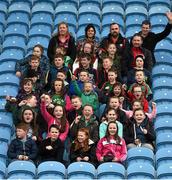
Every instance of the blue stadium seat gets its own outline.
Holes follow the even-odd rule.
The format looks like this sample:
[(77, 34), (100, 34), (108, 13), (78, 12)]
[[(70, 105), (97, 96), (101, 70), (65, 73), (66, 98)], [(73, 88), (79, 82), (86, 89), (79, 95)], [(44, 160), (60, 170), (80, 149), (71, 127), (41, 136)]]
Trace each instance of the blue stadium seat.
[(166, 1), (162, 0), (149, 0), (148, 2), (149, 8), (154, 7), (157, 5), (164, 6), (168, 7), (169, 9), (171, 7), (171, 3), (170, 0), (164, 0)]
[(4, 86), (0, 86), (0, 97), (6, 97), (7, 95), (11, 96), (15, 96), (14, 97), (18, 94), (18, 87), (14, 86), (6, 85), (2, 85)]
[(153, 166), (148, 163), (143, 162), (145, 163), (136, 162), (138, 163), (132, 163), (128, 166), (127, 171), (127, 179), (154, 179), (155, 175), (155, 171)]
[(113, 23), (118, 23), (120, 27), (121, 30), (124, 31), (124, 19), (123, 18), (120, 14), (113, 12), (110, 14), (110, 13), (108, 14), (104, 14), (102, 17), (102, 32), (106, 26), (107, 27), (110, 28), (110, 24)]
[(170, 148), (166, 147), (168, 148), (163, 148), (158, 150), (156, 153), (155, 158), (156, 156), (156, 166), (157, 168), (163, 164), (169, 163), (172, 164), (172, 148)]
[[(6, 165), (7, 159), (7, 154), (8, 146), (7, 142), (1, 141), (0, 139), (0, 167), (1, 165), (2, 166), (1, 162), (2, 163), (5, 165)], [(0, 180), (1, 178), (1, 174), (2, 176), (1, 172), (1, 166), (0, 168)], [(0, 126), (0, 130), (1, 132), (1, 128)]]
[(90, 6), (88, 5), (94, 5), (98, 7), (99, 8), (101, 8), (101, 1), (99, 0), (89, 0), (91, 1), (85, 0), (79, 0), (79, 7), (83, 6), (84, 5)]
[(6, 14), (0, 11), (0, 25), (4, 26), (3, 27), (4, 29), (5, 25), (6, 19)]
[(77, 8), (72, 4), (60, 4), (60, 5), (56, 7), (55, 11), (55, 15), (60, 14), (64, 14), (65, 13), (74, 15), (77, 20), (77, 13), (78, 15)]
[(162, 63), (172, 64), (172, 53), (166, 51), (165, 53), (163, 50), (160, 50), (156, 51), (156, 49), (154, 53), (156, 61), (157, 62), (164, 62)]
[[(117, 14), (121, 16), (122, 18), (124, 15), (124, 9), (122, 7), (113, 5), (108, 5), (110, 6), (105, 6), (102, 10), (102, 19), (103, 17), (103, 16), (107, 15), (111, 14), (109, 15), (113, 14)], [(115, 20), (115, 17), (114, 18)]]
[(19, 84), (19, 78), (14, 75), (16, 74), (10, 73), (4, 73), (0, 75), (0, 85), (11, 85), (18, 86)]
[(36, 37), (45, 37), (49, 39), (50, 38), (52, 34), (52, 30), (50, 26), (39, 24), (41, 25), (35, 25), (30, 28), (29, 33), (29, 38)]
[(10, 3), (10, 4), (17, 3), (24, 3), (22, 2), (27, 3), (31, 8), (32, 4), (32, 0), (11, 0)]
[(6, 165), (2, 162), (0, 160), (0, 179), (4, 179), (6, 174)]
[(100, 8), (94, 5), (90, 5), (90, 3), (87, 7), (87, 5), (83, 5), (79, 8), (78, 13), (79, 17), (82, 13), (83, 15), (87, 14), (91, 14), (96, 15), (100, 18), (100, 13), (101, 15)]
[(15, 71), (15, 66), (16, 62), (14, 61), (7, 61), (1, 62), (0, 60), (0, 65), (1, 73), (7, 72), (8, 73), (12, 73), (10, 72), (14, 73)]
[(0, 9), (0, 13), (4, 14), (6, 17), (7, 11), (8, 13), (7, 8), (7, 4), (5, 3), (1, 3)]
[(172, 132), (172, 126), (171, 119), (171, 115), (169, 116), (165, 116), (161, 117), (161, 116), (156, 118), (156, 120), (154, 124), (154, 129), (155, 127), (156, 134), (158, 134), (166, 132)]
[(172, 132), (170, 133), (171, 132), (168, 132), (164, 133), (158, 133), (156, 137), (156, 149), (158, 150), (164, 148), (172, 148)]
[(172, 51), (169, 47), (171, 46), (171, 42), (168, 40), (164, 40), (160, 42), (156, 45), (155, 53), (156, 52), (163, 51), (164, 52), (171, 53), (172, 55)]
[(156, 6), (154, 6), (150, 7), (149, 12), (149, 17), (151, 17), (152, 15), (159, 14), (157, 15), (161, 14), (163, 15), (167, 12), (170, 11), (170, 8), (166, 7), (167, 6), (158, 5)]
[(160, 104), (158, 102), (157, 107), (157, 116), (156, 114), (157, 118), (159, 116), (164, 117), (162, 116), (166, 115), (164, 116), (169, 115), (171, 116), (172, 114), (172, 110), (171, 112), (172, 106), (172, 104), (168, 102), (164, 102)]
[(67, 4), (70, 4), (71, 6), (71, 4), (77, 8), (78, 10), (78, 6), (79, 0), (72, 0), (68, 1), (60, 0), (56, 0), (56, 6)]
[(10, 26), (9, 24), (5, 30), (4, 35), (4, 39), (5, 39), (10, 36), (17, 36), (22, 37), (26, 39), (27, 37), (27, 27), (25, 25), (21, 24), (10, 24)]
[(172, 179), (172, 164), (170, 163), (163, 163), (165, 164), (161, 164), (157, 169), (157, 179)]
[[(77, 32), (77, 40), (85, 38), (85, 26), (83, 26), (79, 28)], [(96, 31), (96, 35), (95, 35), (97, 40), (100, 40), (100, 36), (99, 29), (98, 30), (95, 26)]]
[(153, 84), (153, 90), (164, 88), (171, 89), (172, 87), (172, 77), (168, 76), (162, 76), (161, 74), (161, 77), (154, 77)]
[(134, 6), (130, 6), (125, 9), (125, 14), (127, 19), (128, 14), (129, 15), (141, 15), (145, 17), (145, 19), (147, 19), (148, 13), (146, 8), (141, 6), (133, 5)]
[(161, 15), (157, 14), (154, 14), (156, 15), (153, 15), (150, 17), (151, 27), (161, 27), (165, 28), (165, 26), (166, 26), (168, 22), (167, 17), (163, 14), (164, 15), (159, 14)]
[(109, 5), (104, 7), (102, 10), (102, 31), (106, 26), (110, 27), (110, 24), (114, 22), (118, 23), (122, 31), (124, 31), (124, 11), (122, 7), (121, 6), (117, 6), (109, 4)]
[(36, 172), (36, 168), (34, 164), (30, 161), (22, 161), (16, 160), (18, 161), (14, 161), (9, 164), (7, 170), (9, 180), (10, 179), (34, 179)]
[(172, 90), (172, 89), (168, 89), (163, 88), (159, 89), (156, 89), (153, 94), (153, 98), (156, 103), (163, 102), (170, 102), (171, 104), (172, 100), (172, 96), (171, 98)]
[(53, 16), (54, 14), (54, 6), (53, 8), (52, 4), (47, 3), (47, 0), (46, 2), (44, 1), (45, 2), (39, 1), (39, 3), (34, 4), (34, 6), (32, 8), (32, 15), (41, 13), (45, 13), (49, 14)]
[(102, 8), (105, 8), (103, 7), (111, 5), (120, 6), (124, 9), (125, 5), (125, 1), (120, 0), (122, 1), (116, 0), (102, 0)]
[(169, 64), (164, 63), (162, 62), (161, 64), (161, 62), (157, 64), (153, 67), (152, 72), (152, 76), (153, 78), (159, 76), (157, 77), (162, 76), (172, 76), (172, 63), (171, 65)]
[(81, 14), (83, 15), (79, 15), (78, 20), (78, 28), (82, 27), (83, 25), (84, 27), (84, 28), (89, 24), (91, 23), (92, 24), (96, 27), (96, 30), (97, 28), (100, 33), (100, 19), (97, 15), (91, 14)]
[(110, 162), (106, 163), (102, 163), (102, 164), (98, 166), (97, 171), (97, 179), (125, 179), (125, 170), (124, 166), (118, 163)]
[(11, 47), (13, 49), (19, 49), (23, 51), (23, 53), (25, 53), (26, 47), (26, 40), (22, 37), (14, 36), (10, 36), (12, 37), (6, 37), (6, 38), (3, 43), (2, 45), (3, 49), (3, 51), (9, 49), (10, 51)]
[(5, 112), (4, 114), (4, 112), (0, 112), (0, 125), (3, 126), (3, 125), (7, 127), (12, 128), (13, 124), (12, 115), (13, 114)]
[(39, 165), (37, 169), (37, 178), (40, 179), (58, 179), (60, 180), (65, 179), (66, 172), (66, 168), (65, 167), (62, 163), (53, 161), (46, 161), (48, 162), (43, 162), (40, 164)]
[(39, 4), (43, 2), (46, 6), (46, 4), (53, 6), (53, 9), (56, 5), (56, 1), (59, 1), (57, 0), (53, 1), (55, 0), (47, 0), (49, 1), (45, 0), (33, 0), (33, 7), (35, 4)]
[(133, 164), (134, 163), (148, 163), (153, 166), (154, 166), (154, 155), (153, 151), (147, 148), (141, 147), (135, 147), (137, 148), (132, 148), (128, 150), (127, 159), (127, 165), (129, 166)]
[(140, 1), (136, 0), (126, 0), (125, 6), (126, 8), (130, 6), (137, 5), (138, 6), (142, 6), (146, 8), (147, 10), (148, 2), (147, 0), (138, 0)]
[(27, 30), (29, 29), (29, 24), (30, 18), (27, 14), (20, 12), (13, 12), (11, 13), (10, 13), (7, 19), (7, 26), (11, 24), (20, 24), (21, 25), (22, 24), (26, 26)]
[(71, 163), (68, 167), (67, 169), (68, 175), (68, 179), (94, 179), (95, 177), (95, 168), (92, 164), (85, 162), (73, 162), (75, 163)]
[(12, 49), (7, 49), (2, 52), (0, 56), (0, 60), (1, 64), (3, 62), (11, 61), (16, 62), (16, 60), (21, 59), (24, 57), (24, 54), (22, 50), (18, 49), (14, 49), (10, 48)]
[(57, 29), (59, 22), (67, 22), (69, 27), (72, 27), (74, 30), (75, 33), (77, 29), (77, 20), (75, 16), (75, 15), (67, 13), (59, 13), (61, 14), (56, 14), (55, 16), (54, 25), (57, 32)]
[(11, 128), (2, 126), (0, 126), (0, 127), (0, 141), (5, 142), (9, 144), (11, 140), (11, 131), (12, 133)]
[(41, 44), (44, 48), (45, 52), (47, 50), (49, 42), (49, 38), (43, 37), (37, 37), (39, 36), (30, 38), (29, 39), (27, 46), (27, 53), (30, 52), (34, 51), (33, 50), (33, 47), (37, 44)]
[(43, 25), (41, 24), (49, 26), (52, 28), (53, 24), (53, 20), (52, 15), (45, 13), (40, 13), (32, 15), (32, 16), (30, 24), (31, 27), (35, 25)]
[(29, 15), (27, 16), (30, 17), (30, 13), (31, 11), (30, 7), (27, 3), (26, 1), (22, 1), (24, 2), (12, 3), (9, 7), (8, 12), (9, 14), (15, 12), (20, 12), (24, 14), (25, 14)]

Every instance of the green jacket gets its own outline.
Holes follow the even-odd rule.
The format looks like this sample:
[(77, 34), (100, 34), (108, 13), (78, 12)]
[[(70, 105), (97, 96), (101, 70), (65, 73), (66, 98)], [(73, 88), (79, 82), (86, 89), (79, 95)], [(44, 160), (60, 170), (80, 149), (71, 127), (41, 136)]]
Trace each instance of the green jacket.
[(76, 81), (72, 81), (73, 85), (74, 85), (74, 89), (76, 93), (80, 98), (81, 96), (82, 104), (83, 108), (84, 106), (84, 105), (88, 104), (92, 106), (94, 111), (95, 111), (99, 108), (99, 104), (98, 95), (93, 91), (89, 93), (86, 93), (82, 91), (81, 90), (78, 85)]

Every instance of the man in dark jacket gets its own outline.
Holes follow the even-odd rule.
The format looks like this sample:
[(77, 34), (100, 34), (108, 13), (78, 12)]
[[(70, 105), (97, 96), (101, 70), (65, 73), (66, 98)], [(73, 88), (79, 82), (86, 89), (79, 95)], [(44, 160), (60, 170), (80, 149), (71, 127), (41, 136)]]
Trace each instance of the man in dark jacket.
[(142, 24), (141, 31), (139, 33), (142, 37), (143, 38), (143, 42), (142, 47), (143, 47), (151, 51), (153, 60), (153, 64), (155, 64), (156, 60), (155, 62), (154, 51), (157, 43), (168, 36), (170, 34), (172, 27), (172, 12), (167, 12), (166, 15), (167, 19), (168, 17), (168, 22), (165, 28), (162, 32), (156, 34), (152, 32), (151, 31), (151, 25), (150, 21), (146, 20), (142, 22)]
[(145, 48), (142, 47), (143, 41), (142, 36), (138, 33), (136, 33), (136, 35), (135, 33), (131, 39), (131, 43), (130, 52), (128, 56), (129, 57), (128, 64), (128, 69), (132, 69), (132, 68), (136, 67), (136, 63), (135, 60), (136, 56), (141, 55), (145, 56), (144, 57), (144, 68), (145, 68), (149, 71), (150, 71), (151, 73), (153, 64), (151, 52)]
[(120, 28), (118, 24), (116, 23), (112, 23), (110, 26), (110, 32), (107, 37), (106, 37), (101, 41), (99, 49), (99, 53), (100, 55), (102, 51), (106, 52), (109, 44), (112, 43), (114, 43), (116, 46), (118, 54), (122, 57), (121, 62), (122, 60), (122, 67), (121, 72), (122, 70), (122, 76), (126, 76), (127, 71), (127, 67), (126, 64), (128, 60), (128, 56), (130, 48), (128, 40), (122, 36), (120, 32)]
[(50, 62), (52, 62), (54, 58), (57, 46), (58, 47), (63, 47), (66, 51), (66, 56), (70, 56), (70, 58), (74, 61), (76, 57), (76, 51), (75, 40), (73, 36), (68, 32), (68, 27), (67, 23), (63, 22), (60, 22), (58, 26), (58, 30), (57, 34), (54, 35), (50, 40), (48, 47), (47, 53), (48, 57), (50, 60)]

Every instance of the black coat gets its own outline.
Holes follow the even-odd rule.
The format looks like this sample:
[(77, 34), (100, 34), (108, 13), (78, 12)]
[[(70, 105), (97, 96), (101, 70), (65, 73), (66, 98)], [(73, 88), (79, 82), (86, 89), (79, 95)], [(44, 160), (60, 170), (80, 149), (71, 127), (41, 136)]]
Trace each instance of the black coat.
[[(63, 141), (62, 143), (60, 139), (58, 139), (55, 141), (51, 141), (51, 138), (49, 138), (44, 140), (40, 143), (39, 150), (39, 154), (41, 158), (42, 161), (55, 161), (62, 162), (63, 158), (64, 146)], [(54, 148), (51, 150), (46, 149), (46, 146), (51, 146)]]
[[(118, 53), (121, 57), (122, 66), (121, 69), (121, 73), (122, 77), (127, 75), (127, 70), (128, 72), (127, 66), (127, 62), (129, 61), (128, 57), (130, 49), (130, 47), (128, 39), (121, 36), (123, 35), (119, 34), (118, 38), (115, 44), (117, 48)], [(107, 51), (108, 45), (109, 43), (113, 43), (111, 34), (107, 34), (109, 35), (103, 39), (100, 44), (100, 50)]]
[(149, 132), (146, 134), (141, 133), (143, 134), (140, 136), (144, 138), (141, 139), (142, 138), (137, 137), (139, 136), (137, 133), (137, 129), (136, 132), (134, 126), (137, 127), (135, 120), (133, 119), (127, 120), (129, 121), (125, 124), (124, 128), (123, 132), (124, 131), (123, 135), (126, 142), (126, 144), (133, 143), (134, 143), (135, 137), (136, 135), (136, 139), (137, 138), (141, 140), (142, 143), (142, 139), (143, 139), (144, 139), (144, 143), (148, 143), (153, 144), (153, 140), (154, 141), (156, 137), (153, 125), (153, 123), (149, 121), (147, 117), (146, 117), (139, 127), (138, 127), (139, 129), (141, 125), (142, 128), (144, 128)]
[(88, 162), (95, 164), (97, 160), (96, 157), (96, 146), (94, 142), (90, 140), (89, 139), (90, 144), (89, 142), (89, 150), (87, 151), (83, 151), (83, 149), (81, 148), (75, 151), (74, 148), (75, 150), (75, 143), (72, 143), (70, 151), (70, 157), (71, 163), (74, 162), (76, 162), (77, 157), (79, 157), (83, 158), (87, 156), (88, 158), (89, 156), (89, 160)]
[(37, 147), (36, 142), (29, 138), (24, 142), (20, 141), (22, 140), (16, 139), (12, 140), (12, 142), (10, 144), (7, 154), (8, 154), (8, 158), (13, 159), (18, 159), (19, 154), (20, 155), (24, 155), (28, 156), (30, 160), (34, 160), (36, 159), (38, 150)]
[[(53, 62), (55, 54), (56, 48), (57, 48), (59, 43), (58, 36), (56, 33), (50, 40), (48, 47), (47, 54), (47, 55), (50, 60), (50, 62)], [(76, 48), (75, 41), (74, 37), (70, 35), (69, 39), (68, 44), (66, 55), (66, 56), (70, 56), (70, 58), (74, 61), (76, 57)]]
[[(143, 42), (142, 47), (143, 47), (151, 51), (152, 55), (153, 63), (154, 65), (155, 63), (154, 51), (157, 43), (168, 36), (170, 34), (172, 27), (172, 25), (168, 23), (165, 28), (162, 32), (156, 34), (152, 32), (149, 32), (148, 36), (144, 37), (143, 38)], [(140, 34), (142, 33), (140, 32), (139, 32)]]

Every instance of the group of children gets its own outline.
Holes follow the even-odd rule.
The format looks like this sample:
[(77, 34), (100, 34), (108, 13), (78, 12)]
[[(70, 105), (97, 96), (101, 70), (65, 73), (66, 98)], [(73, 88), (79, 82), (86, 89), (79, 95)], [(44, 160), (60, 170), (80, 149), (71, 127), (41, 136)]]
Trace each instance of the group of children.
[(11, 142), (8, 152), (8, 156), (10, 160), (18, 159), (21, 160), (31, 160), (40, 162), (50, 160), (62, 162), (69, 161), (67, 162), (85, 161), (90, 162), (96, 165), (103, 162), (121, 162), (125, 161), (127, 154), (127, 149), (138, 146), (142, 146), (154, 150), (155, 133), (153, 126), (153, 120), (156, 115), (156, 104), (152, 102), (151, 79), (151, 73), (144, 68), (144, 56), (140, 54), (135, 57), (135, 67), (127, 72), (123, 73), (123, 65), (114, 42), (109, 44), (106, 52), (100, 54), (96, 54), (94, 45), (87, 41), (82, 44), (77, 54), (77, 58), (74, 60), (65, 55), (65, 49), (58, 46), (52, 63), (43, 54), (43, 49), (41, 45), (36, 45), (33, 50), (33, 54), (22, 60), (17, 62), (16, 67), (16, 76), (20, 77), (21, 81), (21, 85), (18, 93), (16, 97), (11, 97), (7, 96), (6, 110), (13, 113), (13, 120), (16, 131), (16, 137)]

